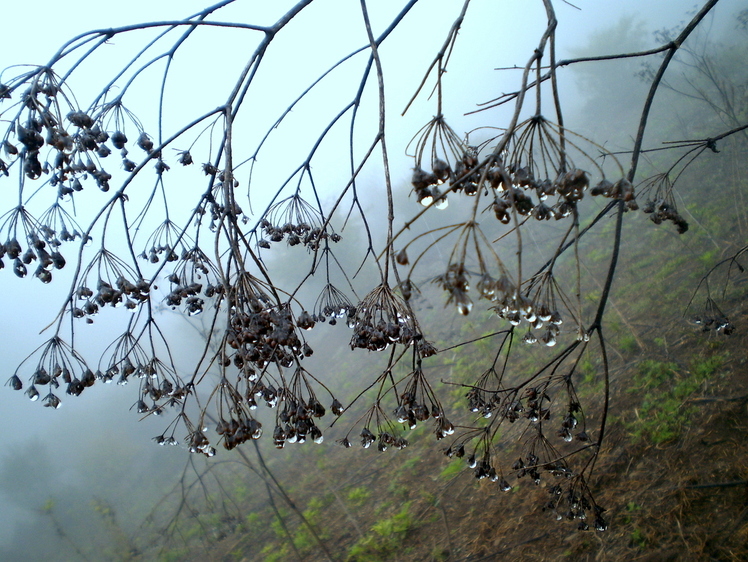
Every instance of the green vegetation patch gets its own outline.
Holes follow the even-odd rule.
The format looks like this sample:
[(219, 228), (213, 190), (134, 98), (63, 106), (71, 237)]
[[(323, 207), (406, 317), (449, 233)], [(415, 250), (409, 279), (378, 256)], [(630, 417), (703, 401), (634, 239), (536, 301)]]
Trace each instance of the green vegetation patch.
[(640, 392), (644, 394), (641, 405), (637, 410), (637, 417), (630, 425), (630, 430), (636, 441), (645, 439), (655, 445), (671, 442), (680, 438), (683, 427), (687, 425), (696, 408), (688, 405), (688, 399), (701, 388), (709, 379), (713, 378), (724, 363), (724, 357), (716, 355), (706, 358), (699, 357), (693, 360), (691, 370), (682, 371), (675, 363), (652, 360), (642, 361), (639, 365), (637, 374), (633, 378), (634, 385), (630, 392)]
[(400, 550), (408, 534), (413, 528), (415, 524), (414, 518), (410, 511), (411, 502), (406, 502), (398, 512), (388, 517), (382, 518), (372, 525), (370, 532), (350, 548), (347, 562), (374, 562), (383, 560), (393, 555)]

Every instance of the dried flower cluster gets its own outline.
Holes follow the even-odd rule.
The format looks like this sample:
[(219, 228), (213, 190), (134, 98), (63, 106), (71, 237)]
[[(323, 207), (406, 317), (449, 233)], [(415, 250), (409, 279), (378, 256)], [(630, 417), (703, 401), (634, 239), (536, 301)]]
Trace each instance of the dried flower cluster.
[(205, 300), (198, 295), (202, 295), (206, 298), (211, 298), (222, 295), (224, 291), (224, 285), (220, 283), (218, 271), (212, 261), (197, 245), (188, 250), (184, 250), (173, 271), (167, 278), (170, 284), (170, 291), (165, 300), (166, 304), (173, 307), (177, 307), (184, 303), (186, 312), (190, 317), (202, 313), (205, 306)]
[(338, 319), (345, 318), (350, 328), (355, 326), (356, 307), (352, 305), (344, 293), (328, 282), (322, 290), (315, 303), (313, 316), (309, 317), (308, 314), (304, 319), (309, 330), (314, 324), (314, 322), (323, 322), (327, 321), (330, 325), (335, 325)]
[[(590, 184), (588, 173), (574, 165), (567, 151), (562, 150), (561, 129), (538, 114), (519, 125), (502, 151), (494, 151), (482, 159), (478, 148), (464, 145), (440, 115), (418, 132), (416, 159), (412, 182), (417, 199), (424, 205), (429, 205), (440, 197), (434, 195), (434, 189), (448, 181), (451, 191), (473, 196), (482, 192), (493, 194), (490, 208), (501, 223), (509, 224), (512, 211), (523, 217), (531, 216), (540, 221), (570, 217), (578, 201), (582, 199)], [(613, 184), (606, 179), (602, 169), (580, 146), (570, 140), (572, 133), (566, 131), (565, 143), (593, 166), (602, 178), (589, 193), (625, 201), (630, 210), (637, 210), (633, 186), (623, 177)], [(424, 147), (431, 145), (431, 172), (424, 171), (421, 163)], [(550, 197), (557, 197), (556, 202), (550, 206), (546, 201)]]
[(297, 194), (276, 203), (267, 211), (266, 216), (260, 223), (265, 235), (258, 243), (260, 248), (269, 249), (271, 243), (281, 242), (285, 238), (289, 246), (303, 245), (311, 250), (318, 250), (322, 241), (328, 240), (338, 243), (341, 239), (341, 235), (331, 231), (330, 225), (323, 225), (322, 215)]
[[(123, 305), (128, 309), (133, 310), (150, 298), (150, 284), (145, 280), (138, 277), (134, 270), (114, 254), (103, 248), (94, 257), (80, 277), (81, 282), (75, 292), (76, 301), (72, 306), (72, 315), (76, 318), (86, 318), (88, 322), (92, 322), (92, 318), (105, 306), (118, 307)], [(92, 274), (97, 276), (94, 282)], [(91, 287), (97, 288), (95, 293)]]
[(664, 221), (671, 221), (676, 227), (679, 234), (687, 232), (689, 226), (688, 223), (678, 212), (673, 193), (674, 186), (669, 177), (669, 174), (661, 174), (644, 181), (646, 191), (650, 194), (642, 209), (643, 212), (650, 215), (650, 220), (659, 225)]
[[(413, 156), (412, 194), (421, 209), (396, 232), (407, 206), (396, 209), (385, 137), (387, 114), (377, 49), (390, 33), (369, 42), (377, 64), (367, 66), (358, 93), (310, 143), (308, 155), (284, 181), (275, 165), (288, 163), (286, 154), (253, 177), (265, 142), (304, 97), (328, 76), (326, 72), (284, 111), (251, 153), (246, 153), (246, 120), (256, 117), (250, 105), (266, 46), (296, 14), (270, 28), (243, 27), (266, 40), (218, 107), (172, 131), (165, 89), (173, 54), (204, 25), (229, 25), (196, 17), (169, 28), (111, 79), (87, 107), (79, 105), (67, 84), (88, 56), (123, 30), (98, 32), (67, 44), (47, 66), (28, 69), (0, 84), (0, 176), (18, 175), (18, 200), (0, 218), (0, 267), (50, 283), (54, 272), (67, 266), (62, 244), (77, 241), (80, 246), (66, 303), (52, 323), (55, 334), (22, 363), (35, 365), (27, 388), (16, 370), (7, 384), (49, 407), (61, 406), (55, 392), (62, 380), (69, 395), (78, 395), (96, 382), (139, 383), (133, 410), (142, 416), (176, 413), (156, 443), (177, 445), (177, 430), (186, 429), (185, 446), (192, 452), (214, 457), (218, 443), (228, 450), (267, 434), (255, 411), (262, 402), (274, 413), (272, 440), (277, 449), (293, 443), (323, 442), (323, 416), (345, 412), (340, 400), (307, 367), (314, 351), (306, 336), (315, 327), (345, 322), (352, 331), (349, 346), (355, 353), (380, 351), (387, 364), (374, 381), (365, 380), (356, 400), (371, 401), (340, 443), (351, 448), (350, 434), (365, 448), (401, 449), (409, 445), (404, 433), (431, 422), (435, 439), (450, 441), (446, 455), (464, 459), (476, 478), (496, 482), (502, 491), (512, 490), (512, 478), (546, 484), (551, 497), (545, 507), (558, 517), (577, 521), (580, 529), (606, 530), (607, 524), (587, 485), (604, 433), (607, 402), (598, 430), (590, 429), (573, 382), (582, 353), (600, 343), (604, 358), (603, 315), (617, 264), (624, 212), (638, 211), (637, 193), (648, 197), (642, 209), (657, 224), (670, 220), (682, 234), (689, 226), (676, 207), (670, 171), (633, 186), (638, 152), (627, 175), (614, 155), (565, 127), (558, 94), (554, 46), (556, 23), (551, 2), (545, 2), (549, 24), (523, 73), (520, 90), (488, 103), (480, 111), (517, 99), (508, 123), (483, 122), (463, 138), (448, 125), (443, 113), (444, 76), (461, 18), (433, 63), (435, 114), (416, 134), (406, 150)], [(474, 339), (492, 345), (490, 357), (463, 382), (470, 422), (463, 424), (434, 392), (436, 371), (424, 361), (438, 352), (419, 325), (417, 287), (424, 277), (438, 287), (462, 317), (473, 313), (480, 301), (492, 312), (484, 322), (503, 322)], [(618, 213), (609, 270), (595, 308), (584, 300), (579, 239), (612, 209)], [(105, 350), (94, 373), (61, 335), (88, 321), (105, 308), (130, 309), (126, 328)], [(169, 53), (152, 137), (123, 102), (131, 100), (130, 88), (161, 54), (138, 66), (173, 31), (182, 34)], [(204, 320), (204, 348), (191, 373), (180, 372), (157, 313), (163, 305)], [(322, 160), (314, 156), (338, 123), (351, 116), (344, 182), (336, 196), (318, 190), (311, 172)], [(380, 85), (379, 129), (368, 149), (359, 141), (371, 128), (362, 125), (361, 96), (375, 73)], [(381, 154), (385, 181), (372, 204), (386, 210), (386, 221), (376, 222), (361, 195), (373, 154)], [(705, 329), (729, 336), (735, 328), (709, 296), (703, 313), (693, 319)], [(537, 369), (513, 368), (519, 341), (538, 345), (518, 353), (548, 354)], [(81, 198), (101, 197), (85, 229), (76, 224)], [(423, 227), (432, 209), (447, 209), (457, 217), (448, 226)], [(352, 237), (338, 232), (361, 225), (359, 255), (339, 259)], [(590, 196), (610, 200), (591, 222), (586, 219)], [(289, 265), (304, 279), (280, 283), (274, 273)], [(543, 99), (553, 99), (556, 125), (541, 112)], [(516, 447), (497, 446), (502, 432), (516, 436)], [(540, 267), (529, 259), (528, 238), (545, 264)], [(39, 214), (34, 207), (46, 197), (54, 202)], [(536, 106), (529, 114), (525, 101), (534, 89)], [(200, 182), (172, 184), (181, 173)], [(309, 293), (310, 279), (321, 279), (324, 286)], [(203, 164), (176, 173), (169, 165), (191, 166), (196, 161)], [(536, 241), (536, 232), (549, 233), (547, 244)], [(714, 139), (697, 150), (715, 149)], [(256, 203), (269, 193), (264, 210)], [(495, 136), (476, 143), (476, 135)], [(324, 177), (332, 185), (337, 171)], [(62, 72), (62, 60), (74, 62)], [(238, 186), (249, 175), (246, 191)], [(301, 145), (310, 139), (294, 134)]]
[(350, 343), (352, 349), (358, 348), (367, 349), (371, 351), (382, 351), (392, 344), (415, 345), (423, 358), (435, 354), (433, 347), (424, 340), (411, 310), (388, 286), (383, 284), (378, 286), (367, 295), (355, 309), (355, 315), (350, 319), (354, 333)]
[[(59, 388), (61, 382), (66, 384), (66, 394), (78, 396), (84, 389), (93, 385), (95, 381), (95, 375), (86, 365), (83, 359), (67, 344), (57, 337), (53, 337), (28, 358), (27, 361), (38, 354), (39, 358), (30, 380), (30, 384), (25, 393), (31, 401), (37, 401), (42, 395), (39, 388), (48, 386), (49, 390), (42, 398), (43, 406), (58, 409), (61, 405), (62, 401), (52, 390)], [(15, 390), (23, 390), (23, 384), (18, 375), (19, 367), (6, 384)]]
[(721, 335), (730, 335), (734, 333), (735, 327), (723, 313), (719, 308), (716, 303), (711, 297), (707, 297), (706, 303), (702, 313), (694, 316), (692, 319), (694, 323), (702, 327), (703, 332), (708, 332), (712, 330)]
[(603, 514), (606, 510), (596, 503), (590, 492), (588, 485), (583, 477), (572, 479), (570, 484), (564, 486), (559, 484), (549, 487), (550, 501), (543, 507), (554, 512), (558, 520), (566, 519), (570, 521), (578, 521), (577, 528), (582, 531), (586, 531), (592, 528), (600, 532), (607, 530), (608, 524)]

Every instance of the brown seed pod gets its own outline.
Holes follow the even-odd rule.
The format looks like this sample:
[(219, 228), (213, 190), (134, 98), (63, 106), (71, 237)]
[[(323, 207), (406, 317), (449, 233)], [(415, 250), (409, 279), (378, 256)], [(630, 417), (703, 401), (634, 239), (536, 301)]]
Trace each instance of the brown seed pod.
[(147, 133), (143, 132), (138, 136), (137, 145), (143, 150), (148, 153), (151, 153), (153, 150), (153, 143)]
[(443, 182), (447, 180), (450, 176), (451, 171), (449, 165), (446, 161), (436, 158), (432, 164), (432, 170), (434, 175), (438, 180)]
[(124, 149), (125, 145), (128, 140), (125, 134), (121, 131), (115, 131), (110, 138), (112, 142), (116, 149), (120, 150)]
[(73, 111), (67, 114), (67, 118), (72, 124), (80, 128), (91, 128), (94, 124), (94, 120), (88, 115), (82, 111)]
[(5, 151), (8, 156), (14, 156), (18, 154), (18, 148), (7, 140), (3, 142), (3, 147)]
[(189, 165), (193, 163), (193, 160), (191, 155), (189, 151), (183, 151), (179, 153), (178, 161), (181, 165), (185, 166)]
[(431, 185), (436, 184), (438, 180), (435, 174), (427, 172), (419, 167), (414, 168), (413, 174), (411, 180), (413, 187), (417, 190), (423, 190), (427, 189)]

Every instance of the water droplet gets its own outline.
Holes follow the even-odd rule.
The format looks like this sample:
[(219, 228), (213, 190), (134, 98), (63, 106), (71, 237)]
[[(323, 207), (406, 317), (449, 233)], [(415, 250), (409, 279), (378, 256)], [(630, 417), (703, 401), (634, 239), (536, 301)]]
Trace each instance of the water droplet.
[(27, 270), (20, 258), (16, 258), (14, 262), (14, 266), (13, 270), (16, 276), (22, 278), (26, 276)]
[(470, 312), (473, 306), (473, 303), (469, 301), (465, 302), (461, 302), (457, 304), (457, 309), (459, 314), (465, 316), (467, 316)]
[(47, 271), (44, 267), (40, 265), (37, 269), (34, 275), (43, 283), (46, 284), (50, 283), (52, 280), (52, 276), (51, 272)]
[(549, 330), (547, 330), (542, 337), (542, 341), (546, 346), (551, 347), (556, 345), (557, 341), (555, 335)]

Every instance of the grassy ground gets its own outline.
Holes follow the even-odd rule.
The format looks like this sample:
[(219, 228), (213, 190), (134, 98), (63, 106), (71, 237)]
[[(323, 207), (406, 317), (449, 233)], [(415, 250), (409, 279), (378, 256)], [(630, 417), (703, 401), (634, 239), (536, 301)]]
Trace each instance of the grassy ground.
[[(475, 479), (463, 460), (446, 458), (427, 427), (420, 427), (408, 435), (412, 445), (403, 451), (341, 449), (328, 438), (322, 446), (306, 445), (267, 453), (268, 463), (310, 525), (305, 527), (276, 495), (274, 510), (262, 503), (266, 485), (234, 471), (219, 496), (234, 503), (241, 524), (192, 538), (191, 559), (272, 561), (328, 559), (314, 535), (320, 538), (333, 560), (354, 562), (422, 560), (476, 562), (480, 560), (576, 561), (585, 560), (748, 560), (748, 308), (739, 276), (720, 302), (737, 329), (730, 337), (701, 332), (686, 320), (702, 306), (704, 296), (699, 294), (690, 310), (685, 308), (704, 271), (744, 243), (745, 236), (728, 220), (711, 225), (709, 233), (697, 227), (680, 237), (668, 225), (655, 226), (643, 215), (627, 215), (619, 271), (607, 310), (604, 331), (611, 355), (611, 398), (607, 437), (591, 482), (597, 502), (607, 509), (608, 531), (577, 531), (577, 522), (557, 521), (553, 512), (544, 510), (552, 481), (545, 480), (538, 486), (524, 478), (510, 492), (501, 492), (495, 483)], [(610, 259), (599, 239), (610, 236), (610, 228), (605, 225), (579, 248), (588, 281), (585, 294), (599, 297), (600, 283), (594, 280)], [(445, 354), (433, 380), (485, 369), (486, 358), (492, 355), (488, 339), (462, 354)], [(581, 359), (575, 377), (580, 399), (592, 406), (601, 404), (603, 387), (599, 358), (591, 354)], [(424, 313), (445, 332), (500, 329), (494, 316), (485, 325), (475, 310), (469, 318), (470, 325), (456, 322), (437, 305)], [(464, 387), (443, 387), (441, 393), (464, 411)], [(159, 549), (161, 559), (189, 559), (184, 550)], [(356, 364), (339, 363), (346, 372), (360, 372), (369, 357)], [(695, 218), (708, 223), (711, 210)], [(599, 420), (587, 418), (591, 427)]]
[[(480, 560), (748, 560), (748, 368), (745, 351), (748, 341), (745, 331), (726, 337), (700, 333), (681, 321), (665, 330), (649, 325), (636, 314), (627, 315), (629, 324), (638, 326), (635, 339), (623, 326), (610, 339), (617, 352), (612, 377), (612, 404), (608, 438), (592, 481), (597, 501), (608, 509), (609, 529), (604, 533), (576, 531), (576, 522), (558, 521), (542, 508), (549, 486), (523, 481), (509, 493), (501, 493), (493, 482), (476, 481), (463, 461), (444, 458), (429, 435), (411, 439), (416, 445), (399, 452), (354, 451), (335, 448), (298, 450), (297, 462), (283, 469), (283, 482), (292, 483), (292, 492), (336, 560), (360, 561), (393, 560), (475, 561)], [(326, 559), (303, 526), (288, 513), (289, 531), (299, 555), (292, 550), (288, 538), (279, 531), (258, 537), (256, 531), (235, 533), (212, 545), (212, 560), (322, 560)], [(599, 399), (600, 384), (595, 382), (595, 364), (591, 361), (578, 375), (587, 378), (590, 399)], [(734, 319), (739, 326), (748, 325), (746, 314)]]

